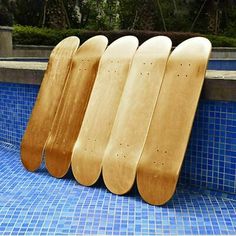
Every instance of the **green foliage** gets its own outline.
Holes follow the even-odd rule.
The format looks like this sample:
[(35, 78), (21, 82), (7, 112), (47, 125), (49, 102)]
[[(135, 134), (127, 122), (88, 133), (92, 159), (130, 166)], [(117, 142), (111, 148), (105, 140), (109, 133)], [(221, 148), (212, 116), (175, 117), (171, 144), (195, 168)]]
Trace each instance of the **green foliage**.
[[(14, 15), (15, 24), (34, 26), (40, 27), (44, 26), (56, 29), (63, 28), (83, 28), (95, 30), (103, 30), (120, 29), (120, 2), (113, 0), (77, 0), (79, 1), (73, 0), (18, 0), (13, 2), (11, 10)], [(9, 0), (4, 1), (9, 2)]]
[(146, 40), (152, 37), (159, 35), (165, 35), (171, 38), (173, 42), (173, 45), (177, 45), (184, 40), (191, 37), (198, 36), (198, 34), (189, 33), (185, 33), (165, 32), (167, 33), (152, 31), (133, 31), (128, 30), (114, 31), (101, 31), (81, 30), (75, 29), (63, 30), (59, 30), (44, 28), (40, 28), (28, 26), (23, 26), (15, 25), (13, 32), (13, 40), (15, 44), (36, 45), (56, 45), (60, 41), (66, 37), (74, 35), (79, 37), (82, 44), (86, 40), (93, 36), (98, 35), (104, 35), (108, 38), (110, 43), (119, 38), (120, 37), (128, 35), (132, 35), (136, 36), (139, 40), (140, 44)]
[(70, 24), (71, 27), (74, 28), (80, 27), (81, 14), (78, 14), (80, 10), (80, 7), (75, 5), (77, 1), (75, 0), (64, 0), (64, 4), (66, 9)]
[[(58, 19), (54, 19), (59, 17), (59, 20), (63, 21), (63, 15), (67, 14), (70, 22), (70, 25), (75, 27), (79, 25), (78, 19), (76, 15), (76, 9), (75, 5), (77, 0), (65, 0), (61, 1), (53, 0), (17, 0), (12, 3), (11, 11), (14, 15), (14, 20), (16, 24), (34, 26), (41, 27), (44, 25), (50, 25), (52, 28), (56, 24), (58, 24)], [(60, 22), (59, 25), (56, 25), (55, 28), (60, 28)], [(64, 4), (65, 9), (64, 9), (62, 4)], [(9, 0), (4, 0), (7, 1)]]
[(32, 45), (55, 45), (64, 38), (71, 35), (75, 35), (77, 33), (72, 30), (57, 30), (44, 28), (40, 28), (29, 26), (22, 26), (16, 25), (18, 26), (14, 26), (13, 35), (13, 41), (15, 44)]
[(82, 6), (87, 9), (88, 9), (89, 14), (87, 16), (87, 21), (85, 27), (85, 29), (96, 30), (115, 30), (120, 28), (120, 19), (119, 15), (120, 5), (119, 1), (111, 0), (103, 0), (97, 1), (91, 0), (87, 0), (85, 4)]
[[(190, 31), (203, 33), (216, 34), (230, 36), (236, 36), (236, 0), (172, 0), (170, 1), (156, 0), (66, 0), (0, 0), (0, 3), (5, 4), (4, 9), (0, 9), (0, 14), (8, 15), (10, 9), (14, 15), (14, 20), (15, 24), (28, 25), (42, 27), (47, 27), (56, 29), (71, 28), (76, 28), (90, 30), (118, 30), (122, 29), (135, 30), (174, 31), (186, 32)], [(5, 17), (0, 15), (0, 21)], [(12, 20), (8, 17), (8, 23)], [(12, 6), (9, 7), (10, 2)]]
[(169, 32), (145, 31), (126, 30), (116, 31), (94, 31), (73, 29), (65, 30), (56, 30), (44, 28), (39, 28), (27, 26), (25, 27), (16, 25), (18, 26), (14, 26), (13, 35), (13, 39), (15, 44), (35, 45), (56, 45), (60, 41), (66, 37), (74, 35), (79, 37), (82, 43), (91, 37), (98, 35), (105, 35), (109, 40), (109, 44), (115, 40), (120, 37), (127, 35), (132, 35), (136, 36), (139, 40), (140, 45), (146, 40), (152, 37), (159, 35), (165, 35), (172, 39), (173, 46), (176, 46), (183, 41), (189, 38), (197, 36), (204, 36), (208, 38), (212, 42), (213, 46), (223, 46), (236, 47), (236, 39), (224, 36), (207, 35), (203, 35), (191, 33)]
[(224, 36), (209, 35), (205, 35), (205, 37), (209, 39), (212, 43), (213, 46), (216, 47), (236, 47), (236, 38)]

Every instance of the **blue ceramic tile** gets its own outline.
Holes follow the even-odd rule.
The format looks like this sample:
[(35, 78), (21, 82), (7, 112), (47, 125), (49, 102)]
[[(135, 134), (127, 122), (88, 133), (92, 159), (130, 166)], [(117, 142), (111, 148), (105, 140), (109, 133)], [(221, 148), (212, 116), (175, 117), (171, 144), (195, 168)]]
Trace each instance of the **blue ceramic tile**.
[(162, 207), (152, 206), (142, 201), (136, 188), (133, 188), (131, 192), (124, 196), (118, 196), (110, 193), (101, 181), (93, 187), (85, 187), (77, 184), (71, 175), (61, 179), (57, 179), (50, 176), (45, 169), (44, 164), (37, 172), (32, 173), (25, 170), (20, 162), (19, 150), (3, 143), (0, 147), (0, 235), (56, 235), (101, 234), (117, 234), (122, 235), (133, 234), (137, 235), (172, 234), (188, 235), (193, 234), (235, 234), (236, 226), (236, 196), (231, 194), (198, 188), (179, 184), (177, 191), (173, 198), (169, 203)]
[[(201, 100), (198, 107), (184, 163), (181, 174), (180, 184), (186, 184), (199, 186), (227, 192), (235, 194), (236, 192), (236, 102), (207, 101)], [(0, 83), (0, 141), (10, 148), (14, 147), (19, 149), (20, 143), (34, 104), (40, 86), (32, 85), (4, 83)], [(94, 195), (86, 198), (85, 204), (91, 204), (95, 201), (99, 206), (104, 205), (102, 199), (97, 201), (98, 196)], [(88, 195), (85, 189), (81, 194), (81, 199)], [(45, 213), (52, 217), (52, 213), (45, 207)], [(53, 202), (58, 201), (57, 198), (51, 197), (49, 201)], [(66, 217), (73, 212), (73, 208), (64, 216)], [(107, 196), (103, 192), (100, 198)], [(115, 208), (109, 208), (114, 214)], [(37, 178), (31, 181), (36, 181), (37, 185)], [(20, 215), (20, 210), (16, 209), (18, 212)], [(97, 223), (101, 220), (97, 218)], [(60, 208), (62, 203), (58, 204)], [(9, 183), (13, 188), (13, 184)], [(109, 201), (108, 197), (105, 201)]]
[(4, 142), (12, 144), (19, 147), (23, 134), (34, 104), (40, 86), (32, 85), (19, 84), (5, 83), (0, 83), (0, 140)]
[[(226, 191), (232, 193), (236, 193), (236, 170), (235, 166), (236, 160), (236, 102), (231, 102), (209, 101), (201, 100), (197, 110), (192, 132), (181, 175), (180, 182), (209, 188), (217, 190)], [(33, 107), (40, 86), (32, 85), (4, 83), (0, 83), (0, 141), (19, 147), (25, 129)]]
[(201, 100), (198, 107), (195, 118), (192, 131), (181, 174), (181, 183), (187, 183), (193, 185), (201, 185), (199, 186), (232, 193), (236, 194), (236, 169), (234, 164), (236, 161), (236, 154), (235, 150), (236, 142), (236, 126), (231, 123), (235, 120), (236, 110), (236, 102), (209, 101)]

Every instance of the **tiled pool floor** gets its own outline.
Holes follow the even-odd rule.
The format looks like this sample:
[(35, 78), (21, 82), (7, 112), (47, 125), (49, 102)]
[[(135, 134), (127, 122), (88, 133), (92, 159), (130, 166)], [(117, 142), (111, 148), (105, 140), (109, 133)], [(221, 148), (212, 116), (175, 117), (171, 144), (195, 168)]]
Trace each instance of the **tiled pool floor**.
[(97, 234), (236, 234), (236, 199), (235, 195), (229, 195), (192, 187), (178, 186), (176, 195), (168, 204), (162, 207), (153, 206), (149, 205), (142, 201), (135, 188), (128, 195), (122, 196), (113, 195), (100, 183), (93, 187), (85, 187), (78, 185), (71, 175), (63, 179), (56, 179), (50, 176), (43, 167), (35, 173), (31, 173), (25, 170), (21, 164), (19, 152), (1, 144), (0, 149), (0, 235), (26, 235)]

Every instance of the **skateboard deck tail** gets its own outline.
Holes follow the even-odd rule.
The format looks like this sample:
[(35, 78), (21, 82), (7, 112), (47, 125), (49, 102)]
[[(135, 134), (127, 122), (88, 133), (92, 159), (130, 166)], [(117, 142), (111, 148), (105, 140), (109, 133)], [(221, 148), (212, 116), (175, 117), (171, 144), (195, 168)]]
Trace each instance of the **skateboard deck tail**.
[(166, 65), (171, 49), (171, 40), (164, 36), (158, 36), (150, 39), (143, 43), (138, 49), (135, 54), (127, 80), (111, 133), (111, 135), (103, 159), (103, 166), (102, 171), (105, 184), (110, 191), (116, 194), (124, 194), (130, 190), (135, 180), (137, 166), (147, 134), (150, 123), (162, 82)]
[(40, 167), (42, 159), (42, 155), (44, 146), (52, 125), (53, 121), (60, 98), (62, 92), (70, 69), (71, 63), (71, 59), (73, 55), (77, 49), (79, 45), (79, 39), (73, 36), (65, 39), (60, 42), (53, 50), (50, 56), (47, 68), (45, 72), (44, 76), (35, 104), (21, 143), (21, 160), (25, 168), (30, 171), (34, 171)]
[(174, 194), (180, 171), (187, 146), (202, 86), (207, 65), (211, 50), (211, 43), (207, 39), (200, 37), (195, 37), (187, 40), (177, 46), (170, 56), (166, 68), (165, 74), (160, 92), (153, 115), (144, 147), (137, 169), (137, 184), (139, 192), (144, 200), (149, 203), (155, 205), (161, 205), (166, 203)]
[(89, 99), (95, 79), (97, 72), (99, 61), (107, 46), (108, 41), (105, 36), (96, 36), (91, 38), (81, 45), (72, 58), (72, 65), (68, 80), (65, 85), (57, 111), (45, 148), (45, 160), (47, 169), (52, 176), (59, 178), (63, 177), (67, 172), (70, 166), (73, 147), (78, 135), (84, 116)]

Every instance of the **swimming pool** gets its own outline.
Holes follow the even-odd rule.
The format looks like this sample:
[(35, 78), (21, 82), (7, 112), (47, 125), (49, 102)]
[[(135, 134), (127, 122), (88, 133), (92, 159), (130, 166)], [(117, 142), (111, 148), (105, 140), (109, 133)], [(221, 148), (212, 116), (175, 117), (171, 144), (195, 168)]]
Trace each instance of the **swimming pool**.
[(208, 64), (208, 70), (226, 70), (235, 71), (236, 69), (236, 59), (230, 59), (232, 60), (226, 59), (211, 59)]
[(11, 234), (15, 235), (24, 234), (58, 235), (67, 234), (235, 234), (236, 230), (236, 125), (236, 101), (221, 101), (201, 99), (197, 111), (191, 136), (176, 193), (173, 199), (167, 205), (160, 207), (152, 206), (142, 201), (135, 186), (130, 193), (124, 196), (117, 196), (108, 192), (101, 180), (95, 186), (89, 187), (79, 186), (70, 173), (64, 179), (55, 179), (48, 174), (43, 165), (36, 173), (31, 173), (25, 170), (20, 162), (19, 148), (22, 137), (39, 89), (39, 85), (26, 83), (22, 84), (9, 82), (0, 82), (0, 158), (0, 234)]
[[(228, 70), (232, 71), (236, 70), (236, 59), (210, 59), (208, 65), (208, 70)], [(44, 57), (17, 57), (1, 58), (0, 56), (0, 61), (8, 61), (25, 62), (48, 62), (48, 58)]]

